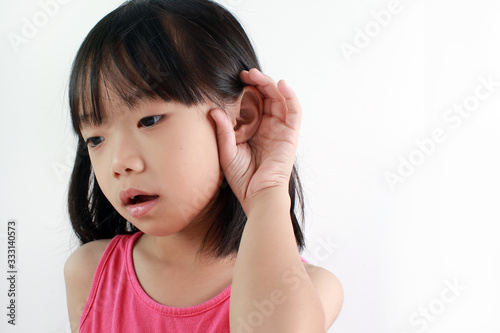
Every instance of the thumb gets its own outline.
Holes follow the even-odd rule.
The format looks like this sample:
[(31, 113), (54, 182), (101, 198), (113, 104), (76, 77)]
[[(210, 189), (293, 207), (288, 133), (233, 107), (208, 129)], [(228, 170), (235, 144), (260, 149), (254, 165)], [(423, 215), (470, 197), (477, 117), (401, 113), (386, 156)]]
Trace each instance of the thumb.
[(225, 112), (220, 109), (214, 109), (209, 112), (216, 125), (217, 138), (217, 142), (219, 153), (219, 158), (221, 166), (223, 171), (226, 170), (236, 156), (237, 152), (235, 133), (231, 121)]

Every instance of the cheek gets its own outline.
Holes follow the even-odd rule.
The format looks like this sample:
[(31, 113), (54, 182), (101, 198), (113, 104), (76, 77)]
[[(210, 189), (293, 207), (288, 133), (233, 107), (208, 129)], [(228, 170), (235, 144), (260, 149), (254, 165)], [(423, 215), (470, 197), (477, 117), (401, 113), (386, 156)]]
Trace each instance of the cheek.
[(197, 133), (190, 133), (189, 140), (184, 141), (181, 146), (178, 146), (178, 158), (175, 167), (179, 176), (176, 182), (178, 187), (188, 204), (194, 208), (203, 208), (215, 194), (222, 182), (223, 176), (222, 172), (220, 168), (216, 139), (213, 131), (211, 127), (207, 126), (201, 131), (198, 129)]
[(98, 185), (104, 195), (113, 206), (116, 210), (116, 206), (120, 202), (116, 202), (116, 198), (111, 194), (113, 194), (112, 189), (110, 171), (106, 161), (102, 160), (102, 158), (91, 158), (91, 162), (94, 175)]
[(109, 177), (106, 177), (104, 170), (99, 168), (100, 167), (93, 167), (93, 171), (95, 176), (95, 178), (99, 187), (108, 200), (112, 203), (113, 203), (111, 196), (111, 190), (109, 182)]

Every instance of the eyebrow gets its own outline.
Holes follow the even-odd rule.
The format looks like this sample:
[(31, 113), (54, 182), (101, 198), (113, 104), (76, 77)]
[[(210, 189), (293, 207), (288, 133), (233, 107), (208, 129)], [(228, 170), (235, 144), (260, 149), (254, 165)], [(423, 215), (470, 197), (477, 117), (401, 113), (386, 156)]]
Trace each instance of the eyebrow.
[[(104, 109), (99, 115), (100, 120), (94, 114), (90, 113), (78, 113), (78, 120), (80, 125), (80, 129), (98, 126), (105, 126), (109, 125), (110, 121), (110, 116), (112, 119), (113, 115), (108, 116)], [(136, 104), (132, 106), (124, 106), (127, 110), (122, 110), (118, 112), (125, 112), (140, 113), (142, 109), (136, 108)]]
[(106, 125), (110, 122), (109, 121), (108, 117), (100, 115), (100, 118), (102, 119), (98, 120), (97, 118), (90, 114), (79, 114), (78, 117), (79, 125), (80, 129), (84, 129), (97, 126)]

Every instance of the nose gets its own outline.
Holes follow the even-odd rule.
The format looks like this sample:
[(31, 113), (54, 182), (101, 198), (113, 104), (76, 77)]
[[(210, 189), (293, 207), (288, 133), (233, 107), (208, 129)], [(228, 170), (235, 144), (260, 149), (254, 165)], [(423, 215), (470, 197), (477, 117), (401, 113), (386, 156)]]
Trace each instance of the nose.
[(114, 147), (111, 164), (111, 172), (113, 177), (117, 178), (133, 173), (139, 173), (143, 171), (145, 167), (145, 165), (139, 144), (133, 140), (132, 136), (122, 135), (119, 137), (115, 137), (113, 145)]

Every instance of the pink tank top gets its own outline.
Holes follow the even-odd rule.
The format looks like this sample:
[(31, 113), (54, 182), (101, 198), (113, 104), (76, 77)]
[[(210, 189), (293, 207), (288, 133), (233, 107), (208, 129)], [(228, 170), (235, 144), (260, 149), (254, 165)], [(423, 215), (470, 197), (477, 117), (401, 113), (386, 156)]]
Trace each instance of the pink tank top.
[(80, 320), (80, 333), (88, 333), (104, 332), (108, 333), (147, 332), (189, 332), (220, 333), (229, 332), (229, 310), (231, 285), (215, 297), (197, 306), (177, 308), (163, 305), (156, 302), (147, 295), (140, 285), (134, 270), (132, 255), (133, 243), (142, 235), (142, 231), (131, 235), (118, 235), (112, 239), (103, 254), (96, 271), (91, 289)]

